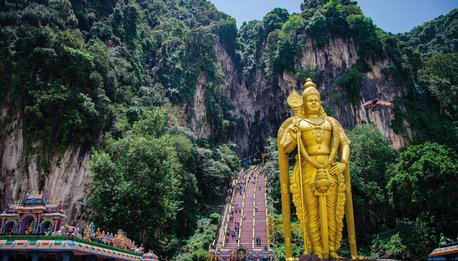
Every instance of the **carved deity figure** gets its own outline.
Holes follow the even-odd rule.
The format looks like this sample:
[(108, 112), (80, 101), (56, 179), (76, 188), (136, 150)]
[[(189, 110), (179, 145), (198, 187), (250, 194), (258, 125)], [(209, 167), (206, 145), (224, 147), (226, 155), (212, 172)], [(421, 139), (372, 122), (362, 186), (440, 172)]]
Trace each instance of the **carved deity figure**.
[[(344, 212), (346, 217), (352, 259), (358, 259), (356, 248), (351, 190), (348, 161), (350, 154), (350, 143), (340, 123), (335, 119), (326, 115), (323, 109), (319, 92), (311, 79), (307, 79), (302, 96), (294, 90), (288, 98), (288, 104), (293, 111), (294, 115), (285, 121), (279, 129), (278, 138), (278, 144), (280, 167), (280, 177), (282, 200), (282, 209), (284, 220), (286, 257), (291, 259), (290, 204), (290, 195), (295, 206), (304, 240), (304, 254), (312, 253), (322, 259), (331, 259), (340, 258), (337, 254), (342, 236)], [(288, 154), (297, 151), (295, 165), (291, 176), (288, 169)]]
[(88, 225), (87, 224), (83, 232), (83, 239), (88, 240), (89, 242), (90, 238), (90, 229)]

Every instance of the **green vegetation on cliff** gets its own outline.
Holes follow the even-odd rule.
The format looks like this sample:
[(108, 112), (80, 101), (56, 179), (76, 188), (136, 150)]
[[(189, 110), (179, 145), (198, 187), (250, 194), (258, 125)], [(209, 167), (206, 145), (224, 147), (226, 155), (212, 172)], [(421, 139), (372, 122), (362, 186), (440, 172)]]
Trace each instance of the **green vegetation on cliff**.
[(449, 14), (440, 16), (433, 20), (422, 25), (415, 27), (409, 32), (397, 35), (401, 40), (418, 49), (423, 56), (430, 56), (437, 53), (443, 53), (458, 52), (458, 9), (454, 9)]
[[(20, 112), (26, 150), (24, 158), (34, 153), (38, 156), (38, 170), (41, 174), (39, 189), (44, 189), (44, 177), (49, 171), (51, 157), (61, 153), (69, 147), (82, 147), (86, 151), (94, 147), (91, 162), (94, 189), (86, 207), (89, 218), (105, 229), (115, 231), (120, 228), (125, 229), (130, 237), (161, 254), (173, 254), (194, 231), (199, 219), (208, 217), (223, 201), (223, 192), (238, 164), (238, 157), (232, 145), (225, 145), (230, 131), (237, 127), (238, 116), (230, 114), (232, 107), (222, 88), (222, 73), (217, 64), (215, 46), (219, 44), (230, 50), (234, 48), (237, 31), (235, 21), (204, 0), (179, 0), (130, 1), (94, 0), (75, 1), (63, 0), (25, 0), (21, 1), (1, 1), (0, 6), (0, 83), (0, 102), (10, 115)], [(199, 140), (188, 128), (182, 107), (193, 106), (195, 91), (200, 78), (206, 89), (207, 119), (213, 134), (209, 140)]]
[[(222, 113), (231, 110), (220, 92), (214, 91), (221, 82), (221, 73), (216, 65), (215, 44), (219, 41), (228, 46), (233, 42), (235, 26), (228, 17), (206, 1), (164, 1), (160, 0), (143, 2), (129, 1), (73, 1), (65, 0), (31, 1), (3, 1), (0, 5), (0, 50), (0, 73), (5, 76), (0, 80), (0, 99), (13, 111), (19, 110), (23, 115), (24, 134), (29, 145), (37, 141), (41, 142), (38, 148), (46, 158), (67, 147), (94, 144), (101, 134), (112, 129), (116, 122), (117, 114), (128, 113), (130, 122), (135, 121), (137, 106), (159, 106), (168, 101), (174, 104), (192, 103), (199, 76), (204, 77), (209, 86), (208, 97), (217, 110), (209, 116), (212, 124), (219, 129), (216, 133), (224, 133), (235, 126), (236, 117)], [(222, 137), (212, 137), (220, 142)]]
[[(307, 47), (322, 51), (336, 38), (355, 46), (356, 63), (338, 68), (331, 83), (340, 86), (344, 92), (333, 95), (338, 106), (348, 101), (358, 106), (367, 75), (375, 63), (381, 64), (384, 79), (396, 86), (399, 97), (394, 103), (395, 118), (391, 127), (417, 146), (407, 148), (397, 159), (378, 130), (368, 126), (357, 127), (348, 134), (353, 141), (351, 169), (353, 176), (355, 208), (360, 211), (358, 233), (363, 246), (386, 244), (383, 248), (393, 252), (404, 248), (403, 257), (422, 258), (426, 249), (414, 245), (432, 246), (440, 232), (456, 234), (455, 212), (450, 215), (440, 210), (452, 208), (443, 198), (450, 198), (456, 190), (457, 110), (457, 87), (456, 10), (401, 35), (391, 35), (376, 27), (352, 0), (304, 0), (301, 13), (289, 14), (285, 9), (275, 8), (260, 21), (246, 22), (238, 31), (234, 19), (220, 12), (206, 0), (154, 0), (146, 1), (124, 0), (7, 0), (0, 3), (0, 101), (8, 116), (0, 126), (0, 140), (6, 135), (5, 126), (16, 112), (21, 115), (26, 157), (36, 153), (41, 176), (39, 188), (44, 189), (44, 177), (53, 163), (50, 159), (70, 147), (81, 147), (86, 151), (93, 149), (90, 167), (94, 183), (85, 213), (103, 228), (112, 231), (125, 227), (130, 237), (161, 254), (175, 255), (184, 260), (201, 258), (215, 233), (216, 221), (207, 219), (223, 201), (225, 188), (239, 164), (235, 147), (228, 141), (245, 126), (242, 117), (235, 114), (218, 56), (227, 53), (235, 66), (237, 80), (249, 89), (260, 82), (266, 83), (279, 94), (278, 78), (286, 71), (301, 83), (310, 76), (319, 82), (327, 68), (302, 68), (298, 61)], [(195, 118), (193, 109), (197, 87), (204, 93), (205, 115), (211, 134), (208, 140), (200, 139), (188, 129), (186, 120)], [(280, 211), (278, 175), (274, 142), (270, 142), (269, 151), (271, 160), (265, 167), (270, 184), (269, 193), (275, 210)], [(272, 115), (271, 122), (260, 122), (261, 115), (256, 111), (249, 139), (252, 147), (262, 147), (266, 137), (258, 135), (267, 125), (278, 123), (278, 114)], [(271, 219), (277, 225), (272, 232), (274, 247), (279, 254), (282, 249), (281, 215)], [(407, 187), (416, 197), (414, 203), (402, 194)], [(434, 187), (429, 193), (422, 193), (426, 183)], [(404, 216), (399, 213), (400, 207), (408, 209)], [(297, 254), (301, 248), (295, 236)], [(420, 210), (428, 214), (417, 215)]]

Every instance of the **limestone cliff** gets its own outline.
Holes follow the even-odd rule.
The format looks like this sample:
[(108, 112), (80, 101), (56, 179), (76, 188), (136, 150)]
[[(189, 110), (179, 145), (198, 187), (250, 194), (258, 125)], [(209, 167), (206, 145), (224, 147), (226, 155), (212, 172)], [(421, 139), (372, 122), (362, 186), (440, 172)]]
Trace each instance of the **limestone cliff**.
[[(80, 221), (82, 217), (82, 212), (83, 202), (89, 192), (88, 190), (91, 179), (88, 172), (89, 152), (81, 149), (81, 147), (75, 148), (69, 148), (61, 155), (55, 155), (50, 160), (51, 164), (49, 173), (43, 173), (37, 167), (37, 159), (38, 155), (35, 153), (25, 153), (25, 147), (20, 112), (14, 112), (8, 123), (5, 134), (0, 141), (0, 205), (4, 208), (9, 200), (15, 201), (20, 200), (28, 189), (37, 192), (44, 188), (48, 190), (53, 201), (62, 201), (68, 224)], [(8, 113), (8, 109), (2, 109), (0, 121), (4, 122)]]
[[(15, 111), (5, 103), (1, 104), (0, 137), (0, 207), (4, 208), (8, 200), (19, 200), (27, 189), (38, 190), (47, 189), (54, 200), (62, 200), (69, 223), (80, 220), (85, 198), (89, 195), (91, 180), (88, 169), (90, 150), (101, 135), (114, 129), (116, 113), (122, 114), (120, 122), (121, 128), (136, 120), (138, 111), (155, 106), (165, 106), (165, 97), (175, 107), (184, 111), (177, 114), (199, 138), (210, 139), (214, 142), (235, 142), (242, 157), (263, 151), (268, 138), (275, 137), (279, 126), (291, 114), (285, 100), (293, 88), (300, 90), (304, 79), (287, 69), (267, 74), (265, 60), (269, 44), (269, 34), (280, 30), (290, 15), (280, 10), (278, 19), (270, 14), (271, 24), (259, 21), (242, 36), (234, 21), (214, 8), (204, 8), (208, 1), (187, 1), (189, 5), (183, 8), (186, 1), (165, 1), (161, 10), (147, 1), (131, 1), (128, 7), (120, 1), (100, 12), (97, 24), (91, 5), (72, 1), (79, 23), (70, 39), (76, 39), (72, 48), (60, 48), (68, 44), (65, 38), (55, 46), (46, 43), (43, 47), (37, 45), (42, 36), (49, 36), (48, 26), (34, 25), (41, 30), (37, 42), (15, 42), (29, 37), (28, 25), (7, 32), (12, 33), (1, 46), (8, 46), (0, 61), (9, 61), (0, 67), (6, 80), (0, 82), (0, 100), (23, 98)], [(373, 124), (378, 127), (397, 151), (412, 139), (408, 124), (400, 119), (406, 130), (402, 135), (395, 132), (392, 126), (394, 115), (392, 107), (378, 107), (369, 111), (361, 106), (364, 102), (378, 98), (391, 103), (403, 95), (394, 80), (382, 72), (388, 67), (399, 69), (391, 57), (381, 55), (374, 61), (365, 57), (369, 69), (362, 74), (363, 79), (358, 103), (351, 103), (346, 90), (336, 84), (336, 80), (358, 62), (360, 46), (352, 35), (337, 36), (328, 29), (322, 30), (327, 38), (325, 44), (317, 46), (315, 36), (305, 33), (319, 20), (324, 27), (326, 21), (319, 12), (312, 16), (315, 6), (305, 11), (293, 36), (299, 38), (298, 52), (288, 62), (295, 71), (305, 68), (314, 72), (313, 81), (317, 84), (327, 111), (348, 129), (363, 123)], [(38, 169), (43, 156), (33, 149), (41, 144), (26, 144), (23, 125), (26, 112), (37, 130), (46, 124), (53, 125), (41, 136), (36, 136), (34, 140), (49, 138), (57, 143), (65, 139), (64, 151), (45, 157), (50, 170)], [(214, 108), (208, 98), (211, 91), (213, 96), (225, 95), (230, 120), (223, 118), (215, 129), (215, 120), (223, 107)], [(55, 74), (59, 62), (52, 62), (56, 55), (66, 61), (79, 58), (61, 71), (68, 74)], [(132, 6), (139, 12), (144, 9), (143, 21), (122, 15), (130, 13), (121, 11)], [(253, 48), (243, 55), (252, 63), (247, 71), (237, 55)], [(24, 5), (11, 5), (9, 12), (20, 13)], [(348, 6), (344, 8), (353, 15), (358, 10)], [(81, 73), (76, 84), (73, 75), (80, 69)], [(59, 132), (61, 139), (53, 139), (52, 132)], [(87, 71), (81, 68), (81, 62), (87, 62)], [(62, 25), (52, 27), (60, 34)], [(121, 21), (132, 23), (121, 28)], [(202, 10), (209, 11), (213, 15), (201, 14)], [(216, 132), (225, 132), (214, 140)], [(76, 28), (73, 22), (69, 21), (69, 28)], [(247, 42), (239, 45), (240, 36)], [(21, 78), (27, 80), (18, 84), (16, 80)], [(407, 110), (400, 103), (400, 112)], [(346, 24), (345, 32), (349, 32), (350, 25)], [(61, 38), (50, 35), (53, 41)], [(63, 125), (67, 136), (63, 139)], [(133, 31), (126, 34), (125, 27)], [(80, 122), (73, 120), (76, 114)], [(92, 62), (101, 62), (96, 67)], [(186, 9), (190, 13), (182, 15)], [(86, 44), (84, 48), (78, 42)]]
[(207, 139), (210, 137), (211, 133), (210, 125), (206, 119), (207, 119), (205, 100), (206, 93), (208, 86), (208, 82), (204, 73), (201, 73), (198, 78), (195, 95), (194, 94), (193, 104), (192, 108), (186, 110), (190, 111), (188, 114), (190, 125), (191, 128), (198, 138), (202, 138)]
[[(313, 79), (322, 95), (323, 102), (335, 118), (339, 120), (345, 128), (350, 129), (358, 124), (371, 123), (378, 127), (387, 138), (394, 148), (398, 150), (405, 146), (407, 138), (395, 133), (390, 126), (394, 116), (392, 107), (383, 107), (367, 111), (360, 105), (366, 101), (377, 98), (391, 102), (401, 95), (393, 82), (382, 75), (382, 68), (389, 62), (386, 60), (370, 64), (370, 71), (363, 75), (363, 86), (361, 92), (361, 104), (354, 106), (343, 91), (334, 81), (356, 62), (357, 55), (355, 46), (352, 40), (344, 40), (337, 38), (331, 38), (328, 44), (322, 48), (314, 47), (312, 38), (308, 38), (305, 45), (301, 47), (301, 53), (295, 60), (295, 68), (315, 68), (319, 71), (320, 79)], [(37, 166), (37, 153), (26, 154), (22, 132), (21, 114), (16, 111), (7, 126), (6, 133), (0, 141), (1, 172), (0, 179), (0, 195), (2, 208), (8, 200), (19, 200), (28, 187), (35, 191), (46, 188), (54, 199), (63, 201), (66, 214), (69, 222), (80, 220), (84, 200), (89, 193), (89, 185), (91, 181), (88, 170), (89, 152), (79, 147), (68, 147), (62, 155), (54, 155), (50, 161), (51, 165), (49, 173), (41, 173)], [(291, 114), (285, 99), (293, 88), (300, 89), (301, 82), (288, 72), (270, 77), (266, 75), (262, 65), (264, 43), (256, 59), (258, 65), (252, 73), (249, 80), (240, 75), (233, 60), (233, 58), (220, 43), (215, 46), (216, 57), (223, 78), (222, 85), (235, 108), (233, 114), (240, 116), (245, 127), (231, 134), (231, 138), (238, 146), (241, 155), (246, 156), (263, 150), (269, 137), (275, 137), (280, 123)], [(205, 73), (201, 73), (198, 79), (193, 103), (184, 107), (191, 128), (199, 138), (211, 138), (212, 130), (207, 116), (205, 99), (208, 86), (208, 82)], [(2, 121), (6, 120), (7, 110), (2, 109)]]
[[(312, 38), (308, 37), (305, 45), (301, 47), (301, 53), (295, 60), (295, 68), (313, 68), (319, 72), (319, 79), (313, 79), (322, 95), (323, 103), (329, 110), (332, 116), (339, 120), (345, 128), (350, 129), (359, 124), (367, 123), (375, 125), (387, 138), (394, 149), (399, 150), (405, 146), (408, 138), (394, 132), (391, 123), (394, 118), (393, 107), (379, 107), (372, 109), (366, 109), (361, 105), (365, 102), (377, 98), (384, 101), (393, 102), (401, 94), (393, 81), (383, 75), (382, 70), (390, 62), (386, 59), (375, 63), (370, 63), (370, 70), (363, 75), (363, 85), (361, 91), (361, 104), (353, 105), (342, 88), (334, 83), (344, 72), (355, 64), (358, 56), (355, 45), (352, 40), (345, 40), (337, 38), (331, 38), (328, 44), (322, 48), (314, 47)], [(241, 153), (246, 156), (263, 150), (268, 138), (276, 136), (276, 132), (282, 121), (290, 115), (290, 111), (286, 103), (286, 98), (294, 87), (299, 90), (302, 83), (298, 81), (296, 77), (287, 72), (269, 78), (263, 70), (262, 61), (262, 50), (257, 58), (257, 66), (248, 84), (247, 79), (239, 80), (241, 77), (238, 72), (232, 58), (221, 45), (216, 45), (217, 56), (224, 78), (224, 82), (228, 95), (235, 107), (234, 113), (243, 117), (245, 128), (234, 136)], [(201, 111), (200, 115), (204, 115), (205, 107), (202, 103), (194, 102), (195, 111)], [(195, 94), (196, 100), (203, 96), (201, 90), (203, 85), (200, 80)], [(201, 124), (202, 129), (206, 124)]]

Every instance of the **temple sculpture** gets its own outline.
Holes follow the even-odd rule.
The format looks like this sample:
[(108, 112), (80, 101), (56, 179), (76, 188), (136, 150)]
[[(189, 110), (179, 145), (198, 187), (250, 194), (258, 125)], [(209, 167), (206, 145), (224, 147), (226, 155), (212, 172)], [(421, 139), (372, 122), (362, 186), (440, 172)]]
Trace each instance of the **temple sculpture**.
[[(357, 254), (349, 169), (350, 143), (343, 129), (337, 120), (326, 115), (320, 98), (320, 94), (311, 79), (307, 79), (302, 95), (294, 90), (289, 96), (287, 101), (292, 110), (294, 115), (283, 122), (278, 132), (278, 147), (280, 171), (281, 196), (285, 241), (285, 250), (287, 259), (292, 260), (291, 242), (290, 205), (290, 195), (295, 206), (296, 212), (300, 225), (304, 242), (304, 255), (312, 254), (321, 259), (331, 259), (340, 258), (337, 253), (342, 238), (343, 220), (345, 214), (352, 259), (361, 259)], [(288, 162), (289, 154), (295, 152), (295, 165), (291, 174), (289, 173)]]
[(155, 261), (159, 260), (158, 256), (152, 253), (144, 253), (143, 246), (138, 247), (135, 242), (127, 238), (126, 233), (120, 230), (115, 234), (102, 232), (91, 223), (81, 230), (73, 224), (64, 226), (66, 217), (64, 214), (62, 202), (51, 202), (49, 192), (35, 193), (28, 190), (22, 200), (15, 203), (11, 201), (0, 215), (0, 257), (1, 261), (16, 260), (61, 260), (65, 261), (76, 260), (103, 260), (126, 261)]

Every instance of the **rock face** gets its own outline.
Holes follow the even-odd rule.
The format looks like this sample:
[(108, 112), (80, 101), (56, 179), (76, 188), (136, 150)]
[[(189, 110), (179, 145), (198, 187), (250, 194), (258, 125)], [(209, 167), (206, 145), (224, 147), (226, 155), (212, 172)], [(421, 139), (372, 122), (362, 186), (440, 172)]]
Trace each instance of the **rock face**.
[[(61, 155), (56, 155), (50, 159), (50, 172), (39, 174), (37, 167), (37, 155), (33, 153), (25, 153), (25, 146), (23, 137), (20, 112), (10, 113), (6, 108), (1, 111), (2, 123), (8, 118), (4, 134), (0, 136), (0, 204), (3, 209), (8, 200), (19, 200), (29, 187), (34, 191), (45, 189), (49, 191), (52, 199), (62, 200), (69, 223), (80, 220), (85, 198), (89, 195), (91, 180), (88, 170), (89, 152), (79, 147), (70, 147)], [(327, 45), (322, 48), (315, 48), (311, 39), (307, 39), (302, 47), (302, 55), (294, 60), (295, 68), (311, 68), (319, 72), (319, 79), (313, 79), (321, 93), (323, 102), (335, 118), (346, 128), (352, 128), (358, 124), (369, 123), (378, 127), (396, 150), (404, 147), (408, 138), (396, 134), (390, 126), (394, 116), (392, 107), (380, 107), (369, 110), (362, 107), (362, 103), (376, 98), (390, 102), (401, 95), (393, 82), (382, 75), (382, 69), (390, 62), (386, 60), (375, 63), (369, 62), (370, 72), (363, 74), (363, 85), (361, 91), (361, 104), (353, 105), (343, 89), (335, 84), (336, 80), (357, 61), (356, 47), (351, 40), (331, 39)], [(265, 74), (262, 63), (265, 44), (261, 46), (256, 58), (257, 66), (251, 73), (248, 80), (239, 74), (233, 59), (223, 46), (216, 44), (215, 49), (223, 78), (223, 86), (230, 100), (235, 107), (233, 113), (243, 118), (244, 127), (229, 135), (238, 146), (241, 155), (247, 156), (264, 151), (267, 139), (276, 136), (278, 128), (292, 113), (286, 104), (286, 98), (294, 87), (299, 90), (303, 82), (299, 82), (293, 75), (286, 73), (270, 77)], [(207, 138), (212, 136), (211, 124), (208, 122), (205, 101), (208, 84), (207, 76), (202, 72), (198, 79), (193, 104), (185, 106), (189, 125), (199, 138)]]
[[(357, 57), (356, 47), (352, 40), (335, 39), (331, 38), (328, 44), (322, 48), (315, 48), (312, 41), (309, 37), (302, 49), (302, 55), (295, 60), (295, 68), (311, 68), (319, 72), (319, 79), (311, 79), (316, 83), (324, 104), (331, 112), (331, 116), (340, 121), (345, 128), (350, 129), (359, 124), (367, 123), (375, 125), (386, 137), (394, 149), (399, 150), (405, 146), (407, 138), (395, 133), (391, 126), (391, 122), (394, 118), (393, 107), (378, 107), (368, 110), (361, 105), (368, 100), (378, 99), (391, 102), (401, 95), (393, 81), (383, 76), (382, 69), (390, 62), (386, 60), (375, 63), (369, 62), (370, 70), (363, 75), (363, 85), (361, 91), (361, 103), (356, 105), (352, 104), (345, 91), (334, 83), (338, 78), (356, 63)], [(234, 140), (243, 156), (263, 151), (268, 137), (275, 137), (279, 126), (291, 113), (286, 103), (286, 98), (293, 89), (301, 90), (302, 82), (298, 82), (294, 76), (285, 72), (275, 77), (269, 77), (265, 74), (262, 64), (263, 47), (257, 58), (257, 67), (251, 75), (249, 82), (238, 74), (231, 57), (221, 46), (217, 46), (216, 51), (219, 64), (224, 76), (224, 82), (228, 95), (235, 107), (235, 114), (243, 116), (245, 127), (244, 131), (234, 135)], [(196, 96), (201, 98), (200, 89), (200, 84), (197, 89)], [(205, 111), (204, 107), (197, 111)]]
[(190, 115), (190, 126), (193, 131), (197, 136), (199, 138), (209, 138), (211, 134), (210, 126), (206, 119), (207, 115), (206, 111), (205, 98), (206, 93), (208, 86), (208, 82), (206, 77), (204, 73), (200, 73), (197, 83), (196, 90), (194, 97), (192, 109), (192, 113)]
[[(19, 112), (14, 112), (8, 123), (5, 134), (0, 140), (0, 208), (5, 208), (9, 200), (20, 200), (29, 188), (34, 192), (38, 192), (47, 189), (50, 194), (50, 199), (63, 202), (65, 214), (67, 215), (67, 223), (70, 224), (81, 220), (83, 201), (89, 193), (88, 189), (91, 181), (88, 170), (89, 156), (89, 151), (83, 151), (80, 147), (76, 148), (67, 148), (63, 155), (51, 157), (51, 164), (49, 173), (44, 174), (40, 174), (37, 165), (37, 156), (34, 152), (26, 156), (22, 131), (21, 116)], [(1, 109), (1, 121), (3, 122), (7, 119), (8, 109)]]

